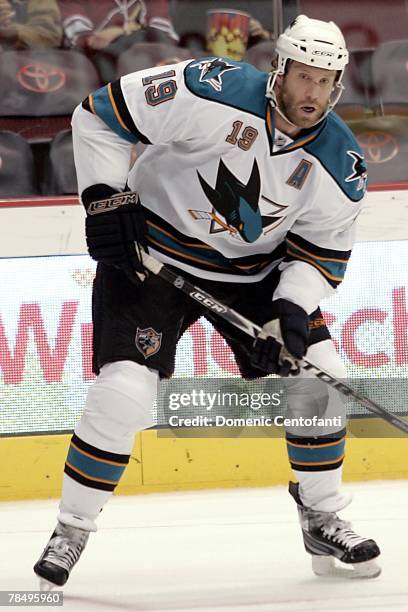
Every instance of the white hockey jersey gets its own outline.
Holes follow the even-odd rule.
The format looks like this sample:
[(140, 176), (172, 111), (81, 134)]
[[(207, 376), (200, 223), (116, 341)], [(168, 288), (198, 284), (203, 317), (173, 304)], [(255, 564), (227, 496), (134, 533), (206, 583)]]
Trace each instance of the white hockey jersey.
[[(268, 75), (247, 64), (211, 57), (129, 74), (91, 94), (73, 114), (74, 151), (80, 192), (94, 183), (106, 183), (119, 190), (129, 188), (139, 193), (147, 219), (149, 251), (157, 258), (196, 276), (226, 282), (254, 282), (259, 280), (279, 264), (283, 274), (273, 298), (286, 298), (312, 312), (322, 298), (330, 295), (343, 278), (353, 241), (354, 227), (366, 186), (366, 172), (362, 152), (350, 130), (338, 116), (332, 113), (318, 125), (304, 131), (294, 140), (274, 128), (274, 113), (265, 94)], [(131, 145), (139, 141), (149, 145), (128, 173)]]

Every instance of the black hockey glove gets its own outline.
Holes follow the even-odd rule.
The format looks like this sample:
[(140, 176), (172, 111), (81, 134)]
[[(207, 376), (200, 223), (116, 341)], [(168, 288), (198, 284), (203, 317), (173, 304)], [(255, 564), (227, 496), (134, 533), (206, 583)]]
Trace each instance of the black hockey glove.
[[(298, 361), (303, 358), (308, 347), (309, 337), (309, 316), (303, 308), (285, 299), (279, 299), (273, 302), (278, 318), (271, 320), (263, 326), (262, 331), (254, 343), (251, 358), (252, 365), (264, 371), (282, 376), (296, 376), (300, 370)], [(275, 338), (280, 338), (282, 342), (278, 342)]]
[(143, 281), (147, 274), (141, 260), (141, 249), (147, 252), (147, 246), (146, 239), (147, 229), (142, 209), (139, 203), (137, 194), (129, 192), (119, 193), (109, 186), (104, 184), (97, 184), (89, 187), (83, 191), (81, 198), (87, 212), (86, 223), (86, 238), (89, 254), (96, 261), (120, 268), (132, 282), (138, 283)]

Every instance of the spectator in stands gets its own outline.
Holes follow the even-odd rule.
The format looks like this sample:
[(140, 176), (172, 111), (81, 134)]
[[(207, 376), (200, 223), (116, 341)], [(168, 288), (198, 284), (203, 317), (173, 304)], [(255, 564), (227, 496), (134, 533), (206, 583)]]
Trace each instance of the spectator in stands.
[(102, 83), (115, 79), (117, 58), (134, 44), (141, 42), (162, 42), (173, 45), (177, 44), (179, 39), (171, 23), (169, 11), (168, 0), (60, 0), (60, 6), (62, 11), (65, 40), (65, 46), (81, 49), (90, 57), (98, 69)]
[(0, 0), (0, 49), (5, 50), (35, 48), (55, 48), (61, 45), (63, 32), (60, 11), (56, 0)]
[(79, 48), (90, 51), (98, 51), (109, 47), (115, 44), (123, 51), (135, 42), (163, 42), (177, 44), (179, 39), (172, 25), (169, 13), (168, 0), (128, 0), (124, 2), (116, 0), (60, 0), (60, 6), (62, 11), (65, 42), (66, 46)]
[(264, 28), (260, 21), (251, 16), (249, 22), (249, 34), (247, 47), (249, 48), (261, 42), (271, 40), (273, 39), (273, 34)]
[[(182, 34), (180, 38), (180, 47), (186, 47), (193, 51), (194, 58), (195, 57), (208, 54), (207, 41), (205, 36), (201, 32), (191, 31), (187, 31)], [(263, 27), (260, 21), (251, 16), (250, 15), (247, 46), (248, 49), (261, 42), (273, 40), (273, 34)]]

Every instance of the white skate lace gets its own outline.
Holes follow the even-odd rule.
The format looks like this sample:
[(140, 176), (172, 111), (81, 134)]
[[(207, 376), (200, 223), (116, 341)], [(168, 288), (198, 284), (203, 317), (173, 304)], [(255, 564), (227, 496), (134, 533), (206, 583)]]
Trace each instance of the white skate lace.
[(356, 546), (368, 540), (367, 538), (357, 535), (351, 528), (351, 523), (341, 520), (335, 515), (326, 518), (324, 525), (321, 526), (321, 530), (324, 536), (331, 540), (334, 543), (339, 543), (347, 549), (350, 550)]
[(88, 533), (84, 532), (77, 541), (73, 541), (68, 535), (58, 535), (50, 541), (49, 547), (44, 557), (45, 560), (61, 567), (62, 567), (69, 572), (78, 560), (86, 543)]

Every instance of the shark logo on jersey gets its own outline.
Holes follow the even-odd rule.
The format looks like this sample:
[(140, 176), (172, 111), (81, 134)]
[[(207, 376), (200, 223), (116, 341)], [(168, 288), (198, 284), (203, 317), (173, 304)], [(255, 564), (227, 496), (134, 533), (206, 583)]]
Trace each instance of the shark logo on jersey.
[(268, 234), (271, 230), (277, 227), (286, 219), (286, 215), (280, 216), (276, 213), (283, 213), (288, 207), (288, 205), (283, 205), (278, 203), (263, 195), (262, 194), (261, 199), (267, 202), (267, 207), (270, 212), (262, 215), (262, 223), (264, 231), (264, 235)]
[(213, 207), (226, 221), (226, 226), (234, 233), (238, 233), (245, 242), (255, 242), (262, 233), (262, 219), (258, 204), (260, 193), (260, 173), (255, 159), (250, 177), (246, 185), (241, 182), (226, 166), (220, 159), (215, 188), (211, 187), (197, 171), (198, 177), (202, 188)]
[[(246, 186), (233, 175), (221, 160), (219, 166), (216, 185), (215, 189), (211, 188), (197, 170), (197, 172), (201, 185), (207, 197), (213, 206), (211, 211), (187, 209), (194, 220), (205, 220), (210, 221), (209, 233), (214, 234), (227, 231), (233, 237), (249, 242), (254, 242), (261, 234), (265, 235), (280, 225), (286, 218), (284, 212), (289, 206), (280, 204), (263, 195), (259, 202), (260, 181), (258, 167), (255, 159), (250, 178)], [(242, 215), (247, 209), (246, 219), (255, 222), (252, 228), (247, 224), (242, 223)], [(247, 199), (247, 206), (243, 203)], [(235, 184), (235, 193), (232, 189)]]
[(364, 163), (364, 158), (358, 153), (354, 151), (348, 150), (347, 153), (353, 160), (352, 173), (344, 180), (347, 182), (358, 181), (356, 189), (358, 191), (365, 189), (367, 180), (367, 169)]
[(241, 67), (230, 64), (222, 58), (213, 58), (201, 61), (191, 66), (193, 68), (197, 68), (202, 71), (198, 80), (203, 83), (208, 82), (217, 92), (221, 92), (223, 84), (222, 77), (227, 71), (237, 70)]

